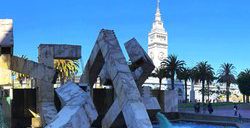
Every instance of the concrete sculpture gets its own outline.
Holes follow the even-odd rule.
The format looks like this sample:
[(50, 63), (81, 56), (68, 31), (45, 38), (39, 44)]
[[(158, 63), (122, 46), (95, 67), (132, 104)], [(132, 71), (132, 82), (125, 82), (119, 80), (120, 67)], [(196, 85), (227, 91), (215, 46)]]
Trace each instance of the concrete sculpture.
[[(51, 128), (60, 127), (85, 128), (90, 127), (93, 122), (98, 116), (92, 100), (89, 94), (85, 92), (77, 85), (73, 83), (68, 83), (56, 89), (56, 91), (62, 104), (61, 112), (57, 113), (54, 103), (54, 92), (53, 83), (57, 79), (57, 74), (53, 67), (54, 59), (81, 59), (81, 46), (73, 45), (40, 44), (38, 53), (39, 52), (38, 62), (39, 63), (13, 56), (13, 48), (14, 44), (13, 39), (12, 20), (0, 20), (0, 67), (8, 69), (21, 73), (27, 74), (37, 79), (37, 101), (39, 113), (44, 127)], [(131, 128), (153, 128), (149, 118), (141, 97), (140, 92), (142, 91), (141, 86), (155, 67), (144, 50), (140, 46), (135, 39), (128, 41), (125, 45), (131, 60), (131, 62), (138, 66), (131, 72), (114, 33), (112, 30), (101, 30), (86, 66), (83, 74), (80, 80), (80, 84), (92, 87), (105, 64), (105, 70), (104, 74), (106, 74), (108, 79), (112, 80), (115, 92), (117, 96), (113, 104), (103, 120), (102, 121), (102, 128), (109, 128), (119, 113), (122, 112), (127, 126)]]
[[(73, 45), (42, 44), (39, 47), (39, 63), (18, 57), (13, 55), (13, 48), (14, 44), (13, 39), (13, 29), (12, 20), (6, 19), (4, 20), (0, 20), (0, 67), (2, 68), (11, 70), (20, 73), (27, 74), (32, 77), (37, 79), (37, 96), (38, 108), (40, 116), (41, 117), (43, 126), (52, 127), (70, 127), (77, 128), (81, 127), (83, 128), (90, 127), (91, 123), (97, 118), (97, 113), (91, 98), (89, 95), (76, 85), (72, 83), (61, 87), (57, 89), (57, 92), (63, 105), (62, 109), (57, 115), (57, 112), (54, 103), (54, 89), (53, 84), (57, 78), (57, 73), (54, 69), (54, 59), (77, 59), (81, 58), (81, 46)], [(66, 113), (71, 110), (70, 114)], [(64, 118), (67, 117), (67, 119)]]
[[(133, 65), (132, 74), (134, 79), (141, 94), (142, 94), (142, 85), (154, 69), (155, 68), (152, 61), (151, 60), (147, 54), (139, 44), (135, 38), (132, 39), (125, 43), (126, 50), (130, 58), (130, 60), (134, 66)], [(116, 99), (102, 121), (103, 126), (110, 127), (112, 123), (117, 117), (121, 111), (123, 109), (119, 107), (119, 104), (118, 99)], [(109, 76), (105, 70), (106, 66), (102, 71), (101, 78), (104, 82), (106, 80), (104, 79), (108, 79)], [(143, 102), (145, 106), (151, 106), (147, 103), (149, 102)], [(159, 104), (155, 97), (154, 102), (156, 99), (156, 102), (155, 103)], [(159, 108), (159, 107), (160, 106), (156, 107)], [(151, 109), (153, 107), (149, 108)]]
[[(81, 46), (75, 45), (68, 45), (50, 44), (40, 44), (38, 48), (38, 55), (39, 53), (38, 62), (40, 63), (50, 67), (54, 67), (54, 59), (80, 59), (81, 57)], [(43, 126), (44, 126), (50, 123), (55, 117), (57, 113), (54, 103), (54, 87), (52, 83), (40, 80), (37, 80), (37, 101), (38, 107), (43, 124)]]
[(82, 90), (79, 86), (73, 83), (69, 82), (64, 85), (56, 89), (56, 91), (63, 107), (50, 124), (45, 127), (48, 128), (90, 128), (92, 122), (96, 119), (98, 115), (95, 108), (91, 98), (90, 95)]
[(102, 122), (102, 128), (106, 128), (110, 127), (114, 120), (122, 110), (127, 127), (136, 128), (151, 128), (152, 126), (144, 105), (141, 100), (141, 97), (132, 73), (131, 72), (128, 66), (115, 35), (113, 31), (109, 30), (101, 30), (101, 31), (95, 44), (88, 61), (86, 65), (84, 73), (81, 78), (81, 83), (92, 87), (98, 76), (105, 64), (106, 71), (105, 71), (108, 75), (113, 84), (115, 92), (117, 97), (113, 104), (106, 115)]

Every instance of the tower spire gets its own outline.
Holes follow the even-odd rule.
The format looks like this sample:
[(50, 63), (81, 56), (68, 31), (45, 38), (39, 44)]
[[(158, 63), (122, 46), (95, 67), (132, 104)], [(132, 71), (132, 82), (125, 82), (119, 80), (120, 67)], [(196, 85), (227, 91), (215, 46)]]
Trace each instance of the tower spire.
[(161, 21), (161, 17), (160, 8), (160, 0), (157, 0), (157, 7), (155, 17), (155, 21)]
[(159, 10), (160, 4), (160, 0), (157, 0), (157, 10)]

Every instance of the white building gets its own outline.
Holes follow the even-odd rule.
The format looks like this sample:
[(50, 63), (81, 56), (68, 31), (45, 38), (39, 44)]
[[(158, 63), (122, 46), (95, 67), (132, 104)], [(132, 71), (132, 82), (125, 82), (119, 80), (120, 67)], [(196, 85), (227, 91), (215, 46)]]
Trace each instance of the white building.
[[(160, 8), (160, 4), (159, 0), (157, 0), (157, 3), (155, 17), (152, 26), (152, 28), (148, 35), (148, 54), (149, 56), (152, 60), (156, 68), (159, 68), (162, 61), (168, 57), (168, 34), (165, 28), (164, 29), (164, 24), (161, 17)], [(146, 81), (143, 86), (150, 86), (153, 88), (158, 88), (159, 86), (159, 79), (157, 78), (149, 77)], [(184, 99), (184, 88), (182, 82), (178, 81), (175, 82), (175, 87), (179, 95), (179, 99), (182, 100)], [(164, 79), (163, 78), (161, 90), (166, 90), (169, 86), (170, 88), (170, 81)]]
[(168, 55), (168, 35), (166, 29), (165, 31), (164, 25), (161, 19), (161, 15), (160, 10), (159, 0), (157, 0), (157, 7), (155, 15), (155, 19), (152, 26), (151, 32), (149, 32), (148, 37), (148, 53), (154, 64), (157, 69), (164, 58), (165, 59), (166, 59)]

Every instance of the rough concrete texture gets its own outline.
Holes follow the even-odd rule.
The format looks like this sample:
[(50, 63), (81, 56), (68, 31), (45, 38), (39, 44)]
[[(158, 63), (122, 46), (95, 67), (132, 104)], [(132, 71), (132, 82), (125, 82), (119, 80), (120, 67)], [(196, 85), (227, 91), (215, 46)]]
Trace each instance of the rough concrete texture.
[[(38, 50), (39, 53), (38, 62), (46, 65), (50, 67), (54, 67), (54, 59), (80, 59), (81, 55), (81, 46), (75, 45), (70, 45), (52, 44), (40, 44)], [(57, 112), (55, 109), (51, 109), (51, 108), (55, 108), (54, 101), (54, 88), (52, 83), (51, 85), (51, 83), (39, 80), (37, 80), (37, 85), (38, 89), (37, 94), (37, 100), (39, 108), (38, 108), (40, 113), (43, 125), (44, 126), (50, 123), (55, 117)], [(52, 111), (54, 111), (49, 113), (46, 112), (47, 110)], [(47, 104), (47, 106), (42, 105), (44, 104)]]
[(172, 90), (168, 91), (164, 91), (164, 112), (178, 112), (178, 94), (175, 90)]
[(55, 117), (57, 113), (57, 111), (55, 107), (54, 102), (50, 102), (48, 101), (46, 102), (41, 102), (37, 105), (39, 105), (39, 113), (43, 113), (39, 115), (41, 116), (41, 119), (42, 117), (44, 122), (43, 124), (44, 126), (52, 122), (52, 121)]
[[(140, 94), (136, 85), (135, 81), (131, 72), (128, 66), (125, 58), (122, 52), (118, 42), (115, 35), (113, 31), (107, 30), (102, 30), (98, 38), (97, 43), (98, 43), (105, 61), (107, 73), (109, 74), (110, 78), (113, 82), (114, 88), (117, 96), (117, 100), (118, 106), (113, 106), (111, 107), (114, 111), (110, 111), (110, 114), (107, 114), (106, 118), (102, 121), (103, 126), (101, 127), (111, 127), (105, 124), (112, 124), (112, 120), (108, 120), (115, 117), (115, 115), (112, 115), (112, 112), (116, 113), (118, 112), (113, 112), (119, 110), (119, 108), (122, 108), (122, 110), (127, 127), (139, 128), (148, 127), (152, 127), (151, 123), (147, 114), (146, 109), (141, 100)], [(138, 116), (138, 115), (142, 115), (143, 116)], [(119, 107), (118, 109), (115, 107)]]
[(81, 77), (80, 79), (80, 83), (87, 85), (91, 88), (92, 88), (92, 87), (96, 81), (98, 76), (101, 71), (102, 67), (103, 67), (105, 62), (104, 63), (104, 59), (100, 50), (100, 48), (98, 44), (96, 43), (93, 48), (89, 58), (87, 62), (85, 67), (84, 72)]
[(135, 71), (133, 73), (134, 78), (137, 84), (138, 90), (139, 88), (140, 93), (142, 93), (142, 85), (146, 80), (150, 74), (151, 74), (155, 67), (152, 61), (148, 55), (140, 45), (134, 37), (133, 39), (132, 39), (125, 43), (125, 47), (128, 54), (133, 65), (136, 65), (137, 67)]
[[(122, 109), (127, 126), (135, 128), (144, 127), (152, 127), (151, 123), (148, 116), (144, 105), (142, 104), (139, 92), (137, 88), (131, 72), (127, 64), (118, 42), (113, 31), (109, 30), (101, 30), (101, 31), (98, 37), (95, 45), (92, 51), (86, 66), (85, 71), (80, 80), (82, 84), (88, 84), (92, 86), (105, 64), (106, 71), (105, 71), (113, 82), (115, 91), (117, 96), (117, 100), (113, 103), (119, 105), (114, 105), (114, 110), (111, 106), (110, 112), (107, 116), (109, 117), (102, 121), (102, 128), (110, 127), (116, 117), (112, 113), (119, 113)], [(136, 115), (144, 115), (142, 117)]]
[(49, 128), (69, 128), (67, 127), (74, 128), (89, 128), (98, 115), (95, 108), (91, 98), (90, 96), (74, 83), (69, 82), (64, 85), (55, 90), (56, 91), (62, 104), (63, 104), (63, 108), (61, 110), (48, 126), (45, 127)]
[(45, 81), (52, 83), (54, 82), (57, 74), (55, 70), (51, 67), (47, 66), (43, 64), (40, 64), (36, 62), (25, 59), (19, 58), (21, 57), (12, 56), (11, 59), (11, 64), (10, 69), (17, 72), (30, 75), (31, 76), (37, 79)]
[(43, 64), (40, 64), (36, 62), (29, 60), (21, 58), (16, 56), (12, 56), (7, 54), (3, 55), (0, 55), (0, 64), (1, 68), (8, 69), (16, 72), (30, 75), (30, 76), (40, 80), (46, 81), (51, 83), (56, 80), (53, 79), (56, 78), (56, 71), (51, 67), (47, 66)]
[(0, 55), (0, 67), (4, 69), (10, 69), (11, 61), (11, 55), (6, 54), (4, 55)]
[[(37, 80), (37, 104), (39, 108), (38, 109), (41, 117), (42, 123), (43, 127), (44, 126), (50, 123), (55, 117), (57, 113), (56, 109), (53, 108), (55, 108), (54, 101), (54, 89), (53, 84), (45, 81), (39, 80)], [(54, 60), (53, 55), (54, 57), (54, 51), (53, 47), (45, 46), (41, 48), (39, 46), (38, 50), (39, 50), (38, 56), (38, 62), (43, 64), (47, 66), (54, 67)], [(47, 105), (44, 105), (45, 104)]]
[[(125, 45), (126, 49), (130, 58), (131, 62), (137, 66), (135, 70), (132, 74), (133, 78), (131, 78), (128, 76), (123, 77), (129, 79), (126, 81), (131, 81), (135, 80), (136, 83), (139, 90), (142, 90), (142, 85), (150, 74), (153, 71), (154, 67), (153, 63), (147, 54), (144, 50), (134, 38), (125, 43)], [(122, 97), (118, 100), (119, 96), (112, 105), (102, 121), (103, 126), (106, 125), (105, 127), (107, 127), (111, 126), (111, 124), (116, 118), (122, 109), (122, 108), (119, 107), (124, 105), (122, 104), (127, 100)], [(160, 109), (159, 103), (155, 97), (152, 97), (148, 98), (143, 98), (142, 100), (147, 109)], [(107, 71), (106, 63), (100, 74), (100, 76), (104, 84), (107, 79), (111, 79)], [(116, 84), (118, 88), (117, 90), (119, 91), (118, 94), (122, 95), (123, 93), (120, 88), (124, 87), (122, 86), (120, 87), (119, 85), (123, 85), (122, 81), (121, 83), (117, 84)], [(128, 86), (128, 88), (130, 84), (129, 82)], [(136, 93), (134, 96), (136, 97)], [(126, 90), (126, 87), (125, 89), (122, 90)], [(130, 88), (133, 89), (133, 87)], [(118, 77), (120, 76), (115, 76)]]
[(160, 110), (161, 108), (156, 97), (153, 97), (151, 93), (151, 87), (145, 86), (143, 88), (142, 100), (147, 110)]
[(14, 43), (13, 38), (13, 20), (11, 19), (0, 19), (0, 47), (12, 47)]
[(80, 59), (81, 57), (81, 46), (79, 45), (75, 45), (59, 44), (40, 44), (39, 46), (39, 52), (43, 52), (41, 51), (40, 50), (46, 49), (48, 47), (52, 48), (53, 52), (53, 58), (56, 59)]

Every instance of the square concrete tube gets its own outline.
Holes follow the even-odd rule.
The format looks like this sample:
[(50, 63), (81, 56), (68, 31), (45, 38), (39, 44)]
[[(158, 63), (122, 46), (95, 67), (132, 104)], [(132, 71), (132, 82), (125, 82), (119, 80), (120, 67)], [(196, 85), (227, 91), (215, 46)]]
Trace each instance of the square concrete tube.
[[(101, 30), (95, 45), (98, 44), (98, 46), (95, 46), (94, 49), (95, 51), (91, 50), (94, 56), (91, 55), (87, 65), (87, 70), (85, 70), (87, 74), (82, 74), (81, 82), (89, 82), (86, 78), (90, 78), (88, 74), (92, 68), (91, 66), (96, 63), (96, 57), (100, 57), (104, 62), (98, 63), (97, 61), (97, 66), (100, 71), (104, 64), (105, 63), (107, 66), (107, 71), (111, 79), (114, 83), (115, 92), (116, 92), (119, 105), (117, 106), (119, 107), (116, 111), (121, 108), (124, 115), (125, 120), (128, 127), (136, 128), (143, 127), (151, 128), (152, 126), (147, 113), (145, 107), (141, 101), (139, 92), (137, 88), (131, 72), (127, 64), (118, 42), (113, 31), (109, 30)], [(110, 127), (104, 124), (112, 124), (112, 121), (107, 120), (107, 122), (104, 122), (102, 127)], [(93, 74), (97, 76), (100, 72), (97, 74)], [(125, 84), (129, 82), (131, 84)]]

